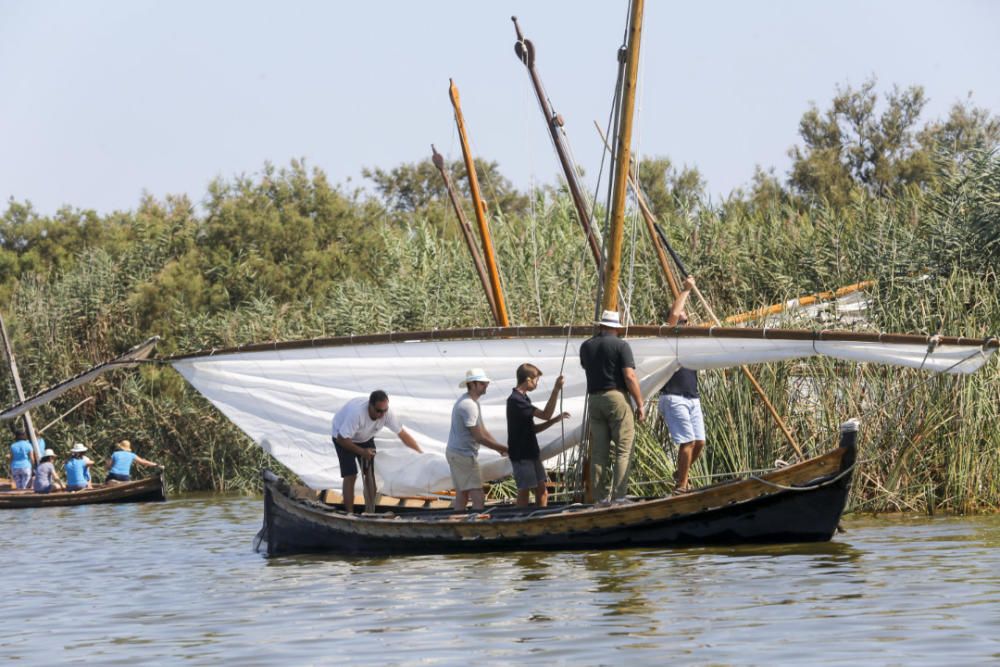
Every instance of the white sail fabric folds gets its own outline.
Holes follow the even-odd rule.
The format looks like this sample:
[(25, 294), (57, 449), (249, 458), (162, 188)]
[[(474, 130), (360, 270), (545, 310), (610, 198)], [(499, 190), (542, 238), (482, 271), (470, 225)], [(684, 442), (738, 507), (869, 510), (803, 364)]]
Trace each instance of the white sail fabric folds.
[[(444, 455), (453, 404), (465, 391), (457, 385), (470, 367), (484, 368), (493, 381), (480, 403), (486, 428), (501, 442), (506, 442), (505, 402), (515, 384), (515, 368), (529, 361), (544, 371), (538, 388), (531, 396), (536, 404), (543, 406), (559, 373), (567, 378), (558, 411), (568, 411), (572, 418), (539, 434), (544, 459), (579, 443), (586, 390), (585, 375), (579, 363), (579, 347), (586, 337), (567, 338), (499, 338), (475, 340), (440, 340), (304, 347), (179, 358), (170, 362), (186, 379), (252, 439), (314, 489), (340, 488), (339, 464), (331, 441), (331, 424), (335, 411), (349, 400), (380, 388), (389, 394), (390, 407), (425, 451), (422, 455), (407, 448), (387, 430), (377, 436), (376, 476), (380, 492), (392, 495), (418, 495), (451, 488), (450, 474)], [(926, 344), (726, 338), (704, 336), (629, 338), (637, 364), (637, 372), (645, 397), (658, 389), (679, 366), (700, 370), (824, 355), (851, 361), (885, 363), (939, 372), (970, 373), (982, 366), (991, 351), (972, 345), (943, 345), (928, 353)], [(509, 461), (482, 447), (479, 457), (484, 479), (497, 479), (510, 473)]]

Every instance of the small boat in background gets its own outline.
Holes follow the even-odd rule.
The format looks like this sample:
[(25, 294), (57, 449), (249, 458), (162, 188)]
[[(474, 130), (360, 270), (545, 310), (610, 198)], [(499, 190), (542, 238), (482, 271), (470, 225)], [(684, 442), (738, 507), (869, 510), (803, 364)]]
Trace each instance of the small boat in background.
[(8, 480), (0, 488), (0, 509), (13, 509), (83, 505), (113, 503), (161, 502), (166, 500), (166, 493), (161, 470), (151, 476), (137, 480), (95, 486), (91, 489), (76, 491), (56, 491), (48, 493), (36, 493), (30, 490), (13, 490)]

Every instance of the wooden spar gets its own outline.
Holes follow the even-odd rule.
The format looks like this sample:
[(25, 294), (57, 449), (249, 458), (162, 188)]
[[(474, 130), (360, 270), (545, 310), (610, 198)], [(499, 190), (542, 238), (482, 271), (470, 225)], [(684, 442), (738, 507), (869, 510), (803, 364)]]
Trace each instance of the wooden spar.
[[(14, 382), (19, 402), (24, 402), (25, 398), (13, 350), (9, 340), (4, 321), (0, 314), (0, 336), (2, 339), (4, 350)], [(26, 428), (32, 447), (36, 454), (37, 460), (40, 460), (43, 453), (40, 449), (34, 429), (30, 413), (24, 412), (24, 420)]]
[[(806, 458), (793, 435), (753, 374), (746, 365), (740, 365), (741, 370), (765, 405), (770, 414), (788, 442), (801, 460)], [(655, 228), (659, 235), (659, 239), (673, 258), (682, 277), (686, 278), (689, 274), (678, 256), (670, 246), (662, 229), (657, 226)], [(692, 285), (692, 288), (700, 302), (716, 326), (722, 326), (719, 319), (696, 285)]]
[(93, 396), (88, 396), (74, 405), (68, 410), (57, 417), (45, 425), (37, 431), (37, 435), (42, 435), (47, 429), (56, 424), (80, 407), (96, 398)]
[[(628, 182), (635, 194), (641, 212), (653, 247), (663, 274), (674, 299), (678, 297), (680, 292), (675, 278), (671, 270), (664, 250), (657, 240), (655, 228), (656, 220), (638, 186), (634, 173), (630, 168)], [(607, 151), (612, 152), (607, 139), (599, 125), (595, 120), (594, 125)]]
[(566, 180), (580, 223), (588, 242), (595, 265), (600, 273), (603, 259), (600, 246), (590, 213), (577, 176), (575, 166), (569, 156), (565, 134), (561, 129), (564, 123), (561, 115), (554, 113), (534, 64), (535, 58), (535, 50), (532, 42), (524, 38), (516, 17), (512, 17), (517, 37), (514, 49), (518, 58), (525, 66), (530, 76), (533, 87)]
[(605, 269), (602, 303), (603, 311), (618, 311), (618, 285), (621, 268), (621, 254), (623, 242), (626, 186), (627, 176), (630, 165), (630, 151), (640, 46), (644, 0), (632, 0), (622, 99), (616, 146), (618, 150), (614, 174), (610, 231), (607, 247), (607, 258)]
[(480, 279), (495, 322), (499, 326), (503, 326), (491, 284), (475, 241), (471, 227), (461, 206), (460, 200), (448, 173), (443, 158), (432, 144), (432, 161), (441, 174), (457, 217), (462, 234), (471, 255), (476, 272)]
[(793, 306), (804, 307), (819, 302), (836, 299), (845, 295), (871, 287), (875, 285), (875, 281), (862, 281), (830, 291), (825, 291), (812, 295), (800, 297), (788, 303), (777, 304), (730, 316), (722, 320), (727, 324), (737, 324), (779, 313)]
[(486, 217), (485, 205), (482, 199), (475, 167), (469, 146), (459, 99), (459, 94), (454, 82), (450, 79), (449, 93), (455, 112), (455, 116), (468, 175), (470, 189), (483, 246), (483, 253), (486, 263), (497, 308), (499, 326), (509, 326), (509, 321), (500, 282), (494, 251)]
[[(202, 357), (214, 357), (252, 352), (289, 350), (360, 345), (392, 344), (425, 341), (492, 340), (498, 338), (556, 338), (563, 339), (593, 328), (585, 322), (560, 326), (540, 326), (490, 327), (402, 332), (317, 338), (292, 341), (276, 341), (248, 344), (225, 348), (212, 348), (159, 358), (158, 362), (170, 363)], [(735, 327), (723, 327), (643, 325), (633, 325), (628, 328), (630, 337), (703, 338), (783, 341), (806, 341), (814, 343), (840, 342), (900, 344), (927, 346), (934, 340), (936, 346), (974, 346), (986, 351), (1000, 349), (1000, 338), (974, 338), (943, 336), (938, 338), (927, 335), (878, 333), (838, 330), (778, 329)]]

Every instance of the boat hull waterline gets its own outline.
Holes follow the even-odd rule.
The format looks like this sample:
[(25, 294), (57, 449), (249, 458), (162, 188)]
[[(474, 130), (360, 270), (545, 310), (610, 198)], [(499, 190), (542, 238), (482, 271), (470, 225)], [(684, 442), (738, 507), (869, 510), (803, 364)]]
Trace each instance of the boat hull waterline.
[(162, 476), (158, 474), (144, 479), (98, 486), (92, 489), (71, 492), (63, 491), (40, 494), (28, 491), (9, 491), (0, 493), (0, 509), (13, 509), (43, 507), (54, 507), (99, 504), (149, 502), (159, 502), (167, 500)]
[(637, 501), (606, 507), (567, 505), (542, 511), (500, 507), (479, 515), (440, 510), (423, 512), (351, 515), (298, 495), (281, 479), (265, 473), (265, 513), (259, 549), (270, 556), (314, 552), (350, 555), (414, 554), (532, 550), (611, 549), (634, 547), (664, 547), (721, 544), (784, 543), (828, 541), (833, 537), (847, 502), (855, 457), (854, 443), (818, 457), (756, 477), (716, 485), (683, 495)]

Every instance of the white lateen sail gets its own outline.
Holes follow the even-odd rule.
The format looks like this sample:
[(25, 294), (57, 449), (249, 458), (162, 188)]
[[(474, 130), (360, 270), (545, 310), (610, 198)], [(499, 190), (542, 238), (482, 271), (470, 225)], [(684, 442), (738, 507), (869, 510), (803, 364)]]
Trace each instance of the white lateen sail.
[[(335, 411), (348, 400), (381, 388), (389, 394), (391, 408), (425, 451), (421, 455), (405, 447), (391, 432), (383, 431), (376, 439), (379, 453), (376, 470), (380, 492), (392, 495), (415, 495), (451, 488), (450, 473), (444, 455), (453, 403), (464, 391), (457, 385), (469, 367), (484, 368), (493, 381), (480, 403), (486, 428), (502, 442), (506, 441), (505, 401), (515, 384), (516, 366), (529, 361), (544, 371), (536, 396), (545, 398), (560, 372), (567, 378), (559, 411), (569, 411), (573, 418), (538, 435), (545, 459), (579, 443), (585, 395), (585, 376), (579, 362), (579, 348), (587, 335), (559, 335), (566, 330), (553, 327), (550, 334), (537, 327), (526, 334), (514, 329), (469, 335), (441, 332), (368, 338), (364, 343), (356, 339), (331, 339), (293, 344), (265, 345), (172, 358), (170, 362), (191, 384), (251, 438), (313, 488), (340, 488), (341, 478), (331, 439), (331, 422)], [(823, 355), (851, 361), (885, 363), (936, 372), (971, 373), (981, 366), (996, 347), (996, 340), (945, 339), (929, 353), (927, 337), (748, 329), (690, 329), (659, 336), (657, 327), (635, 327), (628, 336), (637, 364), (637, 373), (645, 397), (659, 388), (679, 366), (702, 370)], [(483, 447), (479, 458), (484, 479), (497, 479), (510, 473), (509, 461)]]

